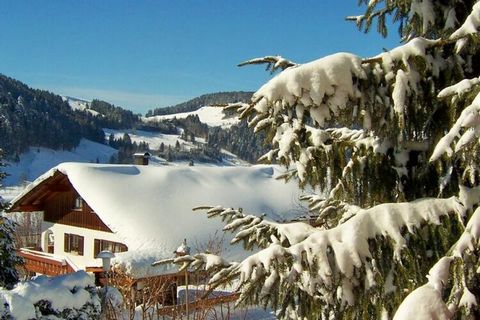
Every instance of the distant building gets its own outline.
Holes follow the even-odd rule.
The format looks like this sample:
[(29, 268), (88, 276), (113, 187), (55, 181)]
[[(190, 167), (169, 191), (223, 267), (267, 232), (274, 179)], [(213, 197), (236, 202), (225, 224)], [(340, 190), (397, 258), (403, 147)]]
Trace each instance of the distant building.
[(148, 152), (142, 152), (140, 153), (135, 153), (134, 156), (134, 164), (139, 165), (148, 165), (149, 163), (149, 159), (151, 156), (152, 155)]

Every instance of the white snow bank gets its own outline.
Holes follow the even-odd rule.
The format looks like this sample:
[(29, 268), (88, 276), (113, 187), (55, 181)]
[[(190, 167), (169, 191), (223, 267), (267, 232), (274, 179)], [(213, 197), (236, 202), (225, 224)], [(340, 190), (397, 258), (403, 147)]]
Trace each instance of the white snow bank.
[[(0, 290), (0, 301), (8, 303), (7, 307), (14, 319), (35, 319), (36, 315), (35, 304), (42, 300), (49, 301), (54, 312), (60, 312), (67, 309), (80, 309), (90, 303), (93, 308), (100, 310), (100, 300), (95, 292), (94, 278), (83, 271), (70, 274), (56, 277), (39, 276), (29, 281), (20, 283), (13, 289), (9, 291), (5, 290)], [(0, 313), (5, 306), (4, 303), (0, 303)], [(85, 289), (92, 288), (92, 293)]]

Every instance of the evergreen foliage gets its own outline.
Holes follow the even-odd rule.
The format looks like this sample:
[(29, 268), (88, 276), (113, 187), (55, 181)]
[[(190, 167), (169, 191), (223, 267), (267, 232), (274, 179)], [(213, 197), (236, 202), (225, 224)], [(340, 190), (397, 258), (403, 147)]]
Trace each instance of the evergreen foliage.
[(35, 90), (16, 80), (0, 75), (0, 146), (8, 157), (13, 159), (26, 150), (30, 146), (46, 147), (54, 149), (71, 149), (77, 146), (82, 137), (102, 143), (104, 142), (104, 133), (91, 116), (83, 112), (73, 111), (67, 103), (59, 96), (43, 90)]
[(244, 240), (246, 248), (258, 247), (262, 249), (239, 263), (212, 262), (203, 256), (183, 257), (175, 262), (187, 265), (216, 267), (220, 270), (212, 277), (211, 284), (218, 285), (237, 278), (240, 302), (268, 305), (277, 310), (281, 318), (316, 319), (369, 319), (386, 318), (405, 319), (458, 318), (475, 319), (480, 317), (476, 304), (480, 298), (478, 273), (480, 230), (480, 194), (478, 161), (480, 154), (480, 72), (479, 57), (480, 4), (473, 1), (443, 1), (419, 0), (405, 1), (361, 0), (366, 7), (365, 15), (348, 18), (357, 22), (360, 29), (368, 31), (376, 20), (380, 34), (386, 35), (386, 18), (391, 15), (399, 24), (403, 45), (372, 58), (362, 58), (353, 54), (339, 53), (302, 65), (274, 56), (250, 60), (242, 64), (268, 63), (272, 70), (283, 70), (258, 90), (248, 105), (239, 105), (240, 114), (256, 132), (264, 132), (270, 148), (261, 158), (265, 161), (277, 161), (290, 168), (284, 178), (296, 178), (301, 187), (308, 186), (317, 193), (304, 196), (317, 220), (313, 226), (303, 223), (274, 223), (228, 208), (207, 208), (209, 217), (218, 216), (227, 221), (226, 230), (237, 231), (234, 241)]
[(255, 164), (261, 156), (269, 149), (265, 144), (265, 135), (262, 133), (254, 134), (253, 129), (248, 126), (246, 121), (242, 120), (239, 124), (231, 126), (230, 128), (214, 127), (209, 129), (207, 143), (211, 147), (224, 149), (236, 155), (241, 159)]
[[(16, 254), (15, 241), (14, 243), (15, 223), (2, 214), (0, 214), (0, 287), (3, 287), (9, 289), (13, 287), (18, 282), (19, 276), (16, 266), (23, 264), (23, 259)], [(0, 148), (0, 188), (1, 186), (1, 182), (5, 175), (1, 169), (4, 165), (2, 161), (2, 151)], [(3, 206), (1, 196), (0, 199), (0, 213), (2, 213)]]
[(138, 115), (133, 114), (133, 112), (100, 100), (94, 99), (90, 104), (89, 108), (101, 114), (101, 115), (95, 117), (95, 121), (101, 128), (124, 129), (133, 128), (138, 124), (140, 120)]

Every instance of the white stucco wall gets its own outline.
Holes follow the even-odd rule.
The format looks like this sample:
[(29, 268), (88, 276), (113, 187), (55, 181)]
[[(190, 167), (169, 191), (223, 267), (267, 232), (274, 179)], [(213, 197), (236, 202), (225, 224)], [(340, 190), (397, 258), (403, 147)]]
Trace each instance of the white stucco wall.
[[(98, 239), (118, 242), (122, 242), (117, 235), (112, 233), (82, 228), (60, 224), (42, 221), (42, 231), (41, 246), (43, 251), (47, 251), (46, 235), (49, 230), (53, 232), (54, 238), (54, 254), (68, 257), (71, 261), (75, 263), (78, 268), (83, 269), (86, 267), (98, 266), (99, 268), (102, 264), (101, 259), (94, 259), (94, 239)], [(75, 254), (64, 252), (64, 233), (76, 234), (84, 237), (84, 255), (80, 256)]]

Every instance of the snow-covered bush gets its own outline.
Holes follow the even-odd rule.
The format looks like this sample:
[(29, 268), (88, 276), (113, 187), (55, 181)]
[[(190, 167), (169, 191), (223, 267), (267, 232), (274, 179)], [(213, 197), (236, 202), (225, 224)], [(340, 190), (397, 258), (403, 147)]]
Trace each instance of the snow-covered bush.
[(14, 319), (95, 319), (99, 318), (101, 310), (100, 300), (94, 283), (94, 279), (84, 271), (79, 271), (75, 273), (55, 277), (39, 276), (31, 280), (17, 284), (12, 290), (0, 290), (0, 315), (7, 320), (10, 317)]
[(220, 216), (228, 222), (226, 229), (238, 232), (233, 241), (242, 241), (248, 246), (262, 249), (239, 263), (229, 263), (203, 255), (178, 259), (183, 265), (206, 266), (217, 271), (210, 282), (215, 285), (237, 278), (240, 302), (270, 305), (284, 318), (328, 319), (337, 318), (355, 319), (392, 318), (398, 308), (396, 319), (412, 319), (407, 310), (424, 310), (413, 315), (418, 319), (459, 317), (480, 318), (476, 305), (480, 295), (478, 283), (480, 221), (473, 215), (480, 199), (480, 144), (480, 3), (475, 1), (392, 0), (362, 0), (367, 9), (363, 16), (348, 17), (366, 32), (376, 20), (380, 33), (386, 34), (386, 18), (390, 16), (399, 23), (403, 43), (395, 49), (367, 58), (348, 53), (338, 53), (304, 64), (296, 64), (278, 56), (253, 59), (242, 64), (268, 63), (271, 70), (283, 70), (253, 94), (251, 103), (233, 105), (257, 132), (264, 131), (272, 148), (260, 160), (281, 162), (290, 169), (285, 178), (297, 178), (301, 187), (309, 185), (319, 193), (303, 197), (317, 217), (314, 227), (304, 223), (278, 224), (231, 209), (213, 207), (208, 210), (209, 216)]

